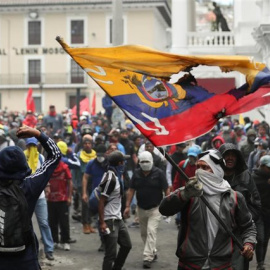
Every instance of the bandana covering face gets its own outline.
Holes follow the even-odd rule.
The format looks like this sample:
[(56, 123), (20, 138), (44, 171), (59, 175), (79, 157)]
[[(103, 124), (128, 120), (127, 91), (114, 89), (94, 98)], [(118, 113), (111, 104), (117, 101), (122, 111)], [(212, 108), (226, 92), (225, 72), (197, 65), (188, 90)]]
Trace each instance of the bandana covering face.
[(211, 195), (215, 195), (223, 193), (231, 188), (228, 182), (222, 178), (218, 177), (212, 173), (201, 169), (197, 169), (199, 170), (196, 170), (196, 176), (198, 180), (202, 183), (203, 183), (203, 190), (204, 194)]
[(222, 193), (230, 189), (230, 185), (227, 181), (223, 179), (224, 175), (224, 172), (220, 165), (215, 163), (210, 157), (209, 154), (208, 154), (199, 159), (205, 161), (210, 167), (213, 171), (213, 173), (205, 171), (201, 169), (196, 170), (196, 177), (197, 177), (199, 181), (203, 183), (203, 189), (204, 193), (210, 195), (214, 195)]
[(38, 148), (34, 146), (30, 146), (29, 148), (24, 151), (25, 157), (26, 155), (27, 162), (31, 170), (32, 170), (32, 174), (35, 173), (36, 170), (38, 165), (39, 153), (37, 149)]

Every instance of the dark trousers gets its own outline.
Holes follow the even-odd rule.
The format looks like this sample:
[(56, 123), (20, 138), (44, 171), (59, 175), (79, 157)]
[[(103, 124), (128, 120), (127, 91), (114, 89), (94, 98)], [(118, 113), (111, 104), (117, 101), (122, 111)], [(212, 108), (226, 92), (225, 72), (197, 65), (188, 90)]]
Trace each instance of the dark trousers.
[(48, 201), (48, 210), (49, 224), (51, 229), (53, 240), (55, 243), (59, 243), (59, 228), (60, 226), (61, 236), (60, 243), (68, 243), (70, 237), (69, 216), (69, 209), (66, 201), (54, 202), (52, 202)]
[[(105, 246), (105, 254), (103, 262), (102, 270), (121, 270), (132, 247), (131, 240), (127, 229), (123, 220), (106, 220), (107, 227), (109, 228), (111, 232), (103, 237)], [(120, 247), (117, 253), (117, 244), (119, 244)]]
[(265, 258), (267, 251), (268, 243), (270, 235), (270, 216), (261, 216), (259, 220), (256, 222), (257, 232), (257, 236), (256, 255), (257, 263), (264, 263)]
[(81, 218), (82, 224), (91, 224), (92, 222), (91, 214), (89, 208), (88, 203), (84, 202), (86, 201), (81, 200), (82, 207)]

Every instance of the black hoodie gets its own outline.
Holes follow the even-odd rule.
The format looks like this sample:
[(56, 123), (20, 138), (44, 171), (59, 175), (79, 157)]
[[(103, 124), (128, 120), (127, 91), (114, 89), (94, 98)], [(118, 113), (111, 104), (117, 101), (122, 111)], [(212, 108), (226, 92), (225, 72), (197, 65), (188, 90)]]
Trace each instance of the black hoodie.
[(254, 181), (250, 172), (248, 171), (246, 163), (242, 154), (237, 148), (237, 146), (231, 143), (224, 143), (219, 149), (219, 150), (223, 157), (227, 151), (233, 151), (237, 155), (237, 159), (235, 169), (233, 177), (224, 175), (224, 179), (228, 181), (231, 186), (233, 190), (241, 192), (245, 198), (248, 207), (252, 215), (254, 221), (258, 220), (260, 216), (261, 212), (261, 203), (260, 196)]

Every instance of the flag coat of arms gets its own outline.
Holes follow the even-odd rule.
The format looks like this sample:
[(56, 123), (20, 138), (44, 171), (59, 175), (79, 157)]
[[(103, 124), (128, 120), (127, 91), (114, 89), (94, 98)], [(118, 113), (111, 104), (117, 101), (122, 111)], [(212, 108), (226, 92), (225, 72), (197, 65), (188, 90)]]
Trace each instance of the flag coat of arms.
[[(57, 37), (58, 41), (66, 51), (87, 73), (113, 100), (140, 131), (156, 146), (170, 145), (186, 141), (197, 137), (210, 131), (221, 117), (243, 113), (260, 106), (270, 103), (270, 89), (268, 85), (270, 81), (270, 73), (268, 69), (263, 63), (253, 62), (250, 57), (240, 56), (190, 56), (179, 55), (162, 52), (141, 46), (131, 45), (106, 48), (70, 48), (61, 38)], [(197, 84), (196, 80), (189, 71), (200, 65), (217, 66), (224, 72), (238, 71), (246, 76), (246, 83), (239, 88), (229, 89), (225, 93), (211, 92)], [(172, 75), (177, 74), (182, 71), (187, 73), (175, 83), (169, 82)]]

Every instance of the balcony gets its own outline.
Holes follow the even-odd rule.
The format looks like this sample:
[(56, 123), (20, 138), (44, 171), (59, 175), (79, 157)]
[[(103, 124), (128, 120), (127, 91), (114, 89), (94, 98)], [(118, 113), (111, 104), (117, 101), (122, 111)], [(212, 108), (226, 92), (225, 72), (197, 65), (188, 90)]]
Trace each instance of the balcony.
[(24, 88), (28, 88), (30, 85), (34, 88), (76, 88), (78, 87), (83, 88), (87, 88), (87, 78), (86, 74), (75, 75), (70, 73), (44, 73), (40, 74), (37, 74), (29, 76), (29, 74), (0, 74), (0, 89)]
[(187, 36), (187, 40), (188, 48), (191, 53), (202, 54), (232, 54), (234, 50), (235, 46), (235, 42), (234, 33), (232, 32), (188, 32)]

